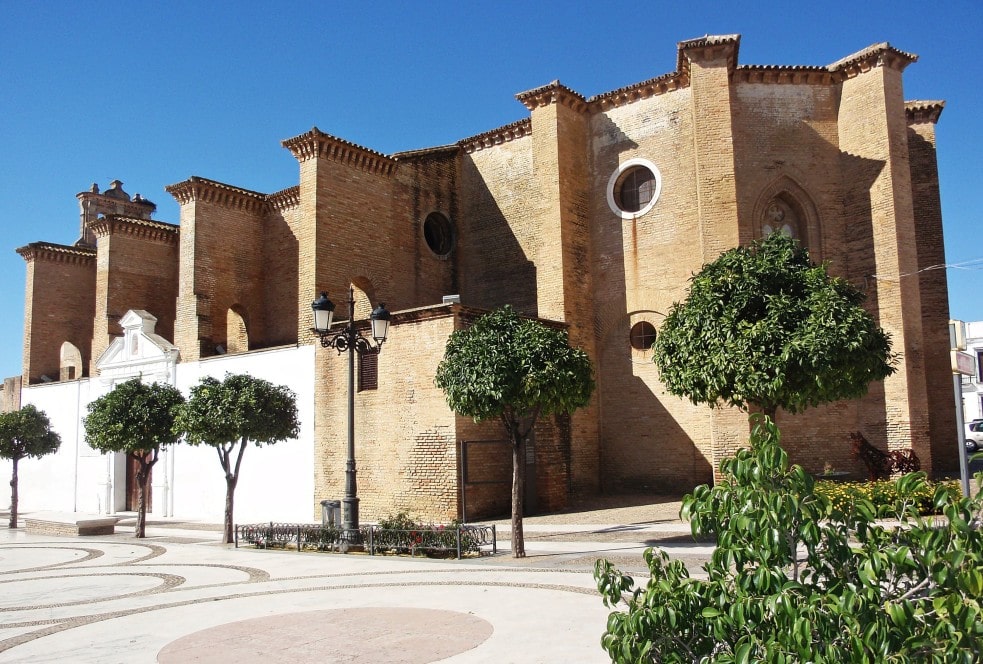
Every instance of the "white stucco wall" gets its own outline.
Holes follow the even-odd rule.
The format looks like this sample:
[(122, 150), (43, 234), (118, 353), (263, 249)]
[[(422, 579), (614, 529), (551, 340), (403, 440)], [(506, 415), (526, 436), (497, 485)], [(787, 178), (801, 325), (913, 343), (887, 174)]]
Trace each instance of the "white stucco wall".
[[(983, 383), (980, 379), (980, 371), (978, 366), (976, 376), (968, 376), (963, 379), (962, 388), (965, 421), (969, 422), (974, 419), (983, 418)], [(983, 355), (983, 321), (966, 322), (966, 351), (979, 358)]]
[[(209, 375), (221, 379), (228, 373), (247, 373), (274, 383), (287, 386), (295, 392), (301, 428), (298, 439), (261, 447), (250, 445), (245, 451), (235, 494), (234, 515), (237, 523), (265, 521), (310, 521), (314, 519), (313, 422), (314, 387), (314, 345), (222, 356), (178, 366), (177, 385), (186, 396), (202, 376)], [(173, 516), (180, 518), (206, 519), (221, 522), (224, 515), (226, 482), (215, 448), (180, 445), (173, 453)]]
[[(227, 373), (246, 373), (289, 387), (296, 394), (300, 427), (299, 438), (270, 446), (249, 446), (245, 452), (235, 495), (235, 522), (240, 523), (260, 521), (310, 521), (319, 519), (315, 506), (313, 460), (314, 347), (309, 345), (222, 356), (191, 363), (178, 363), (175, 373), (175, 384), (186, 395), (202, 376), (210, 375), (220, 379)], [(82, 424), (87, 404), (112, 387), (97, 378), (29, 386), (22, 391), (22, 405), (33, 404), (46, 413), (63, 442), (57, 453), (41, 459), (26, 459), (19, 463), (19, 508), (21, 513), (42, 510), (112, 513), (124, 505), (125, 468), (123, 455), (103, 455), (86, 446)], [(153, 515), (221, 522), (224, 514), (226, 484), (216, 451), (209, 447), (194, 447), (181, 443), (163, 454), (153, 471)], [(0, 482), (8, 487), (11, 471), (9, 462), (0, 464)], [(113, 504), (107, 506), (107, 478), (112, 473), (115, 482)], [(9, 504), (9, 494), (0, 501)]]

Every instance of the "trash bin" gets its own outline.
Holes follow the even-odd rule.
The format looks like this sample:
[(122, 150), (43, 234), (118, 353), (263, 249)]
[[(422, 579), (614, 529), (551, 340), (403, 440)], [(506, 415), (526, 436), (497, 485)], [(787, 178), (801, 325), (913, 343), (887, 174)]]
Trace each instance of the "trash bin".
[(320, 502), (322, 509), (322, 526), (333, 526), (339, 529), (342, 521), (341, 508), (341, 500), (322, 500)]

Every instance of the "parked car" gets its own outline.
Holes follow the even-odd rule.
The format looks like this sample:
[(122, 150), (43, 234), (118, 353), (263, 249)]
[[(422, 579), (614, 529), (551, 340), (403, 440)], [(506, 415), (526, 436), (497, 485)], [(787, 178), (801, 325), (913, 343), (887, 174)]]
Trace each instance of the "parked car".
[(983, 419), (978, 419), (972, 421), (966, 425), (966, 435), (965, 442), (966, 450), (971, 453), (983, 449)]

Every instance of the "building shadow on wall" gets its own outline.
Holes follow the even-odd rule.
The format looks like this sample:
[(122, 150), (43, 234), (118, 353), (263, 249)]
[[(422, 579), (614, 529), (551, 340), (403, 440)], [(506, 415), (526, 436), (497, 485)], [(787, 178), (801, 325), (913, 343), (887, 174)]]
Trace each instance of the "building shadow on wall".
[[(511, 202), (502, 200), (504, 193), (514, 194), (514, 192), (500, 192), (498, 196), (490, 190), (480, 171), (468, 154), (462, 160), (462, 180), (461, 215), (463, 229), (459, 245), (462, 251), (462, 263), (468, 268), (461, 271), (462, 304), (488, 309), (510, 304), (522, 313), (531, 316), (538, 316), (537, 267), (526, 255), (501, 206)], [(509, 211), (519, 218), (514, 221), (518, 227), (537, 223), (534, 210), (523, 210), (513, 201), (514, 209)]]
[(644, 321), (660, 328), (662, 315), (652, 310), (663, 305), (651, 300), (653, 292), (662, 285), (651, 283), (629, 283), (628, 272), (630, 266), (636, 276), (645, 256), (639, 256), (636, 220), (623, 220), (608, 209), (606, 194), (608, 175), (617, 171), (626, 153), (636, 157), (639, 146), (605, 115), (599, 115), (592, 126), (592, 138), (595, 143), (592, 221), (604, 228), (593, 228), (594, 323), (600, 392), (599, 446), (601, 487), (605, 493), (650, 495), (668, 492), (679, 493), (712, 480), (712, 466), (688, 432), (683, 429), (655, 391), (661, 385), (650, 352), (635, 351), (629, 342), (632, 324)]
[[(302, 313), (298, 310), (299, 266), (299, 243), (288, 223), (281, 217), (272, 217), (267, 218), (265, 252), (268, 269), (264, 271), (263, 296), (265, 300), (263, 310), (267, 314), (260, 330), (250, 330), (250, 350), (298, 343), (299, 315), (310, 315), (310, 308)], [(317, 297), (317, 293), (310, 293), (311, 302)]]

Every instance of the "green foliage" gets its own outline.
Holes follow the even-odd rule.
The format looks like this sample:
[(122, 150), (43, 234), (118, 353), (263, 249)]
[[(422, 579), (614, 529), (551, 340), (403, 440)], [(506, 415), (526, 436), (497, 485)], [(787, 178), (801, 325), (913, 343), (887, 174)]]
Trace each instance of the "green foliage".
[(396, 514), (380, 519), (376, 528), (372, 529), (373, 547), (376, 552), (414, 553), (418, 550), (432, 556), (456, 555), (457, 543), (457, 529), (462, 528), (460, 535), (462, 555), (477, 554), (480, 550), (479, 538), (455, 519), (448, 525), (418, 522), (411, 518), (407, 512), (402, 511)]
[(655, 548), (645, 552), (651, 578), (641, 587), (603, 559), (596, 564), (595, 577), (606, 606), (626, 605), (610, 614), (602, 644), (614, 662), (974, 662), (983, 648), (983, 617), (979, 599), (983, 590), (983, 498), (970, 499), (952, 495), (945, 486), (937, 486), (932, 500), (946, 518), (945, 526), (919, 516), (915, 504), (925, 485), (924, 473), (911, 473), (895, 481), (899, 501), (880, 508), (860, 497), (848, 512), (833, 508), (828, 499), (814, 491), (813, 478), (797, 466), (789, 466), (776, 429), (769, 419), (754, 415), (751, 447), (722, 462), (723, 479), (716, 487), (701, 486), (683, 500), (682, 516), (690, 520), (694, 536), (714, 536), (718, 544), (705, 569), (706, 579), (691, 578), (686, 567)]
[(245, 449), (250, 441), (258, 447), (297, 437), (299, 429), (295, 395), (290, 389), (246, 374), (226, 374), (222, 381), (206, 375), (192, 389), (188, 402), (177, 411), (176, 426), (185, 436), (186, 442), (192, 445), (207, 445), (216, 449), (226, 480), (226, 503), (224, 521), (224, 542), (233, 543), (234, 494)]
[(477, 319), (470, 327), (453, 332), (447, 342), (444, 357), (437, 369), (435, 384), (444, 391), (448, 406), (457, 413), (473, 417), (477, 422), (497, 417), (501, 420), (512, 446), (513, 468), (512, 504), (512, 552), (514, 557), (525, 556), (522, 527), (523, 505), (523, 470), (525, 442), (539, 415), (566, 413), (587, 405), (595, 386), (592, 363), (585, 351), (569, 346), (567, 333), (519, 315), (508, 305)]
[(746, 410), (750, 404), (772, 415), (778, 407), (794, 413), (819, 404), (865, 395), (868, 384), (894, 373), (889, 337), (861, 305), (865, 296), (846, 281), (828, 275), (825, 266), (812, 265), (807, 251), (798, 247), (797, 242), (777, 232), (765, 239), (724, 253), (693, 277), (687, 300), (672, 306), (653, 348), (653, 359), (670, 394), (689, 398), (693, 403), (715, 405), (719, 400)]
[(57, 451), (61, 442), (59, 435), (51, 429), (49, 419), (44, 412), (29, 404), (16, 411), (0, 413), (0, 458), (17, 461), (27, 457), (38, 458)]
[(136, 476), (138, 487), (138, 500), (135, 536), (141, 538), (145, 536), (146, 514), (146, 498), (151, 470), (158, 460), (160, 448), (177, 443), (180, 434), (175, 427), (175, 414), (184, 402), (184, 397), (176, 387), (161, 383), (145, 383), (136, 378), (114, 386), (113, 390), (88, 404), (88, 416), (84, 418), (85, 438), (90, 447), (105, 452), (124, 452), (133, 456), (139, 466)]
[(161, 383), (144, 383), (137, 378), (117, 385), (113, 390), (91, 402), (88, 406), (88, 416), (84, 418), (85, 438), (89, 446), (103, 452), (151, 452), (178, 441), (180, 434), (174, 427), (176, 409), (185, 402), (182, 394), (175, 387)]
[(445, 393), (448, 404), (452, 410), (480, 421), (505, 415), (518, 419), (543, 414), (568, 413), (587, 404), (594, 389), (593, 370), (589, 357), (582, 349), (569, 347), (566, 332), (520, 316), (508, 305), (476, 319), (472, 326), (453, 332), (448, 340), (444, 357), (437, 370), (435, 382)]
[(32, 405), (28, 405), (16, 411), (0, 413), (0, 457), (12, 460), (11, 493), (9, 528), (16, 528), (18, 521), (18, 465), (20, 460), (26, 457), (38, 458), (54, 452), (59, 448), (61, 441), (59, 435), (50, 429), (50, 423), (47, 415)]
[(280, 442), (297, 436), (299, 427), (295, 396), (288, 387), (274, 385), (268, 381), (243, 374), (227, 374), (223, 381), (207, 376), (192, 388), (187, 404), (178, 411), (177, 426), (186, 436), (186, 442), (192, 445), (204, 444), (220, 448), (234, 443), (251, 441), (258, 446)]
[(941, 487), (955, 498), (961, 494), (961, 489), (958, 481), (950, 481), (935, 483), (927, 480), (908, 496), (903, 496), (899, 493), (896, 481), (883, 480), (864, 482), (834, 482), (817, 479), (814, 489), (817, 494), (829, 500), (833, 508), (845, 513), (850, 511), (855, 503), (863, 499), (874, 505), (875, 509), (882, 510), (896, 505), (903, 500), (911, 500), (920, 514), (929, 515), (940, 513), (934, 502), (935, 492)]

